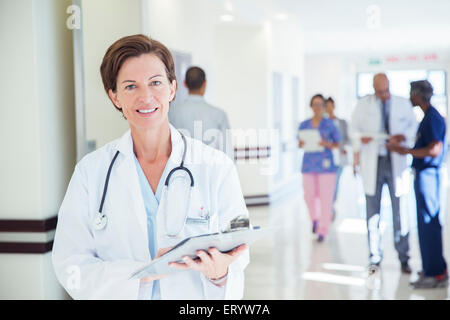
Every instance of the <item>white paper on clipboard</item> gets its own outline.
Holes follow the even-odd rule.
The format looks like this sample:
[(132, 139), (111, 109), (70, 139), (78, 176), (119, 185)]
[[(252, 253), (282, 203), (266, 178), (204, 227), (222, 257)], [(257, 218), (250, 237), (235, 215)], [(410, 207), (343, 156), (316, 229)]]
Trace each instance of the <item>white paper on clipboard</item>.
[(389, 136), (387, 133), (377, 132), (361, 132), (360, 135), (360, 137), (369, 137), (375, 140), (386, 140), (390, 137)]
[(322, 139), (318, 130), (316, 129), (302, 129), (298, 131), (298, 138), (301, 140), (305, 142), (305, 143), (302, 148), (303, 148), (304, 152), (322, 152), (324, 151), (324, 147), (319, 144)]
[(227, 252), (242, 244), (247, 244), (249, 245), (262, 237), (274, 232), (277, 228), (253, 228), (228, 232), (209, 234), (191, 237), (185, 239), (172, 248), (172, 249), (160, 257), (151, 261), (151, 262), (135, 272), (131, 277), (131, 279), (138, 279), (157, 274), (165, 274), (183, 271), (182, 270), (167, 266), (169, 262), (182, 262), (181, 258), (184, 256), (189, 256), (193, 259), (197, 257), (196, 250), (207, 250), (213, 246), (222, 252)]

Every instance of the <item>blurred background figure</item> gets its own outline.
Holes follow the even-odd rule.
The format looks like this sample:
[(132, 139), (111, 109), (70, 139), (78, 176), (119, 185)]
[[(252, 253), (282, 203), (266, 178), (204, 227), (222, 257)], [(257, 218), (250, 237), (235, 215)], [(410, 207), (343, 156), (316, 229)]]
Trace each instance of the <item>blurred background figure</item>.
[[(336, 188), (334, 194), (334, 202), (336, 202), (338, 191), (340, 178), (343, 170), (345, 166), (349, 164), (348, 155), (346, 148), (352, 144), (349, 138), (347, 121), (343, 119), (337, 118), (335, 114), (335, 103), (332, 97), (329, 97), (326, 101), (326, 112), (330, 118), (338, 129), (341, 135), (342, 139), (340, 143), (339, 148), (333, 150), (333, 159), (337, 167), (338, 167), (337, 172)], [(336, 216), (336, 211), (333, 205), (333, 221)]]
[[(310, 106), (313, 112), (313, 117), (301, 123), (298, 129), (314, 129), (318, 130), (322, 139), (320, 145), (324, 147), (324, 151), (320, 152), (305, 152), (302, 165), (304, 196), (309, 212), (313, 226), (313, 232), (318, 234), (317, 241), (322, 242), (327, 235), (329, 230), (329, 226), (332, 220), (333, 201), (336, 184), (337, 175), (336, 173), (338, 169), (333, 159), (332, 150), (338, 148), (341, 140), (341, 135), (331, 119), (324, 118), (325, 108), (325, 98), (320, 94), (316, 94), (311, 99)], [(298, 144), (301, 149), (304, 145), (305, 141), (299, 139)]]
[(400, 196), (405, 194), (408, 190), (408, 176), (406, 172), (409, 168), (409, 162), (406, 156), (398, 154), (391, 154), (386, 148), (386, 139), (389, 143), (404, 144), (411, 143), (414, 137), (417, 126), (411, 104), (407, 99), (391, 95), (387, 76), (383, 73), (374, 75), (373, 84), (375, 94), (367, 96), (359, 100), (352, 117), (351, 130), (354, 141), (354, 172), (360, 165), (366, 199), (366, 215), (369, 245), (369, 273), (373, 273), (378, 270), (383, 257), (382, 240), (380, 229), (380, 216), (382, 188), (387, 183), (391, 200), (394, 232), (394, 244), (397, 251), (403, 273), (412, 273), (408, 263), (409, 244), (408, 240), (409, 232), (406, 227), (401, 225), (400, 206)]
[(388, 145), (389, 149), (403, 155), (410, 154), (414, 157), (412, 165), (415, 170), (414, 188), (416, 197), (418, 230), (420, 250), (422, 259), (422, 270), (419, 274), (419, 279), (411, 284), (418, 289), (444, 287), (448, 286), (448, 278), (447, 265), (443, 255), (442, 228), (440, 220), (440, 175), (439, 170), (445, 156), (446, 125), (444, 119), (431, 104), (431, 99), (433, 95), (433, 88), (427, 80), (411, 82), (410, 99), (413, 105), (421, 108), (425, 115), (418, 128), (416, 143), (412, 149), (393, 144)]
[(234, 159), (233, 150), (227, 147), (227, 131), (230, 127), (227, 115), (224, 111), (211, 105), (205, 101), (204, 96), (207, 85), (206, 74), (202, 68), (194, 66), (188, 69), (185, 76), (184, 84), (188, 89), (189, 95), (183, 103), (171, 106), (169, 113), (169, 120), (172, 125), (178, 129), (184, 131), (193, 138), (203, 141), (206, 144), (224, 152)]

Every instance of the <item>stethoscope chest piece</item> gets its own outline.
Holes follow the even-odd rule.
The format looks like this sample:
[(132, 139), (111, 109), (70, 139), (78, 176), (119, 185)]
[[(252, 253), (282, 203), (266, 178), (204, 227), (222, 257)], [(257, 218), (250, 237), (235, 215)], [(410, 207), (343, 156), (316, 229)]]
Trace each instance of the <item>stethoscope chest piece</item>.
[(101, 230), (105, 228), (108, 220), (106, 215), (102, 213), (98, 213), (95, 218), (93, 222), (93, 226), (95, 230)]

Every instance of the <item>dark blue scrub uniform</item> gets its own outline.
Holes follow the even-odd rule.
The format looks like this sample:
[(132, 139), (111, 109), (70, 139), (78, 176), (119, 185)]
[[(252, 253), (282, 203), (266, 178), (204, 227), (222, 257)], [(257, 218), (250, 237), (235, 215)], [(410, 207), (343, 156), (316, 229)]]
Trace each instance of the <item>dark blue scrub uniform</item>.
[(443, 256), (442, 233), (441, 225), (439, 220), (440, 204), (440, 185), (439, 170), (445, 155), (446, 148), (445, 139), (446, 129), (445, 120), (434, 107), (430, 106), (418, 128), (417, 139), (414, 149), (424, 148), (434, 141), (441, 141), (443, 144), (443, 150), (441, 154), (436, 157), (414, 158), (412, 166), (415, 170), (415, 178), (414, 185), (417, 207), (417, 211), (418, 231), (423, 270), (425, 276), (435, 276), (444, 274), (447, 269), (446, 261)]

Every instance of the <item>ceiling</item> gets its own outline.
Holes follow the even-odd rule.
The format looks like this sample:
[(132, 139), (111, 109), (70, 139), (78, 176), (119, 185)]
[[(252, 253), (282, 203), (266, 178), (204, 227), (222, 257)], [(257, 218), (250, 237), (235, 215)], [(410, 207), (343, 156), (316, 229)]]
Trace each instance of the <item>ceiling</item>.
[(367, 21), (370, 15), (375, 15), (367, 11), (368, 7), (374, 5), (379, 7), (381, 28), (415, 28), (422, 26), (437, 28), (442, 27), (450, 27), (450, 0), (432, 0), (428, 1), (420, 0), (331, 0), (277, 0), (276, 2), (280, 9), (289, 12), (298, 19), (299, 23), (307, 30), (316, 29), (328, 30), (345, 29), (365, 29)]
[(450, 0), (300, 0), (217, 0), (226, 8), (231, 8), (238, 16), (243, 17), (249, 22), (258, 23), (275, 19), (275, 15), (281, 13), (286, 15), (288, 19), (296, 22), (304, 30), (306, 53), (320, 53), (358, 51), (408, 51), (450, 50)]

